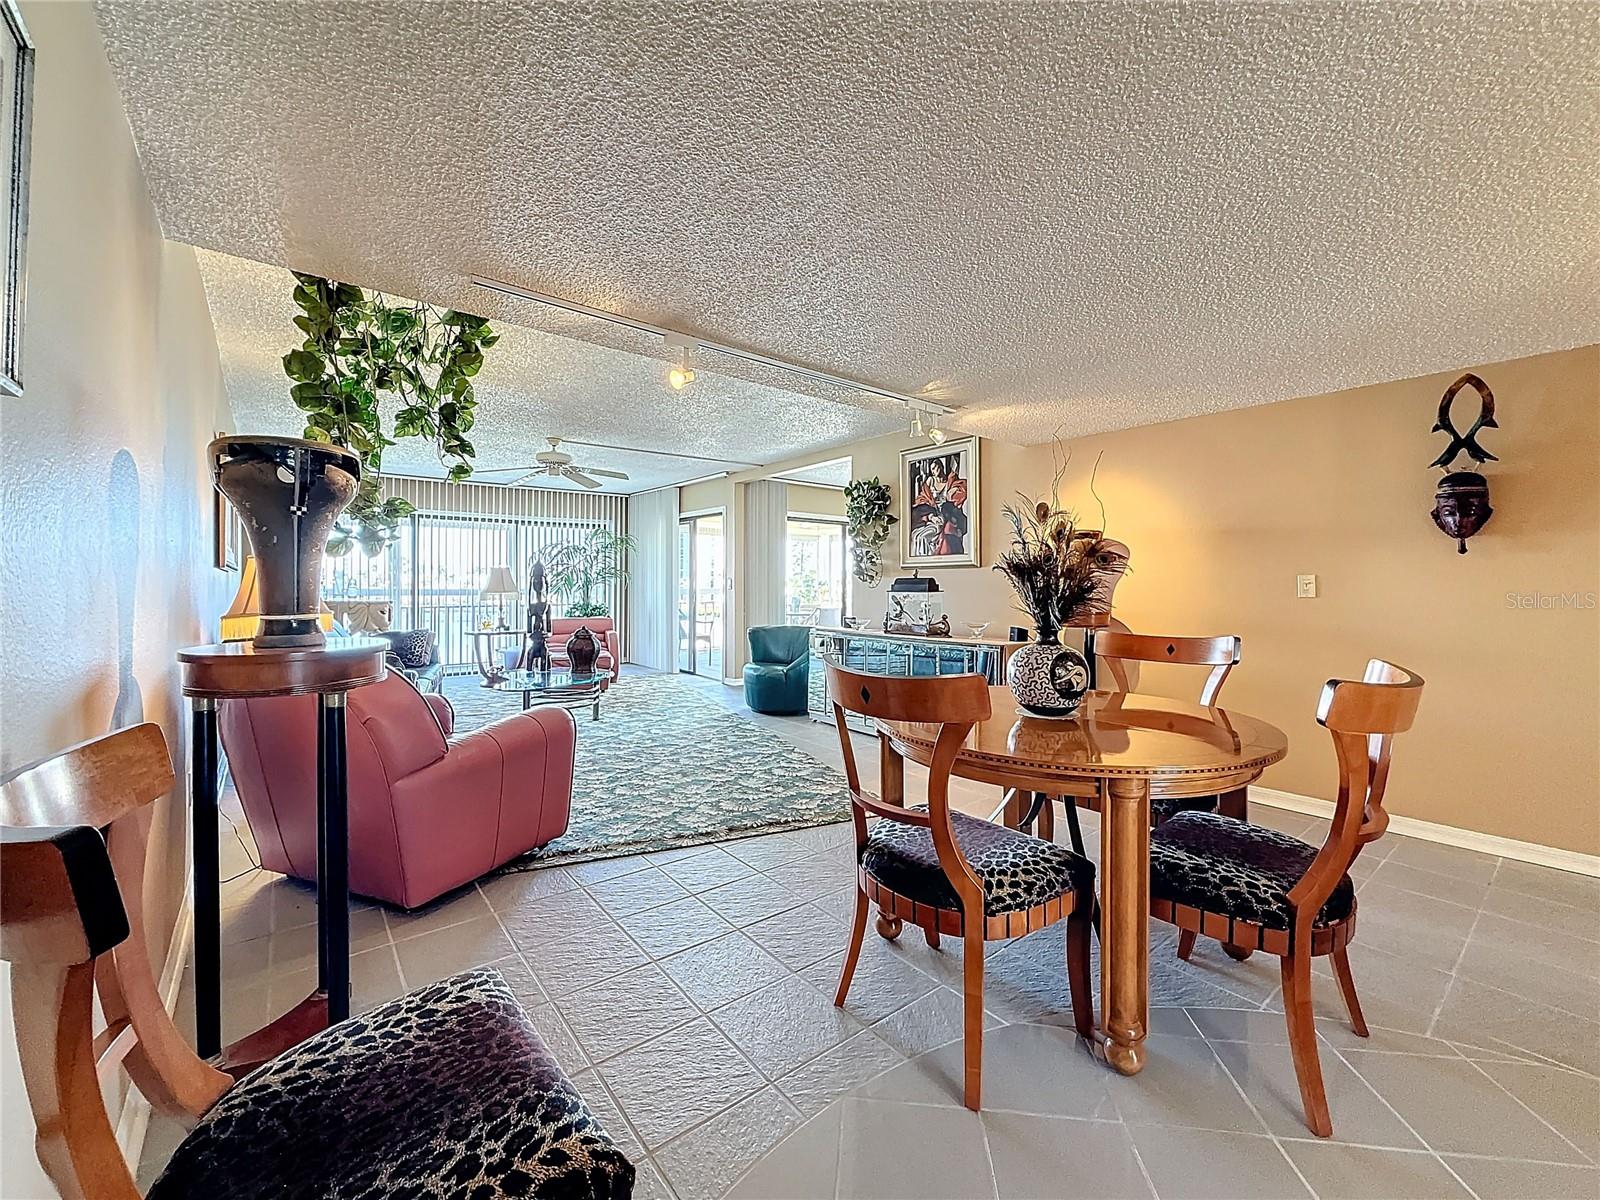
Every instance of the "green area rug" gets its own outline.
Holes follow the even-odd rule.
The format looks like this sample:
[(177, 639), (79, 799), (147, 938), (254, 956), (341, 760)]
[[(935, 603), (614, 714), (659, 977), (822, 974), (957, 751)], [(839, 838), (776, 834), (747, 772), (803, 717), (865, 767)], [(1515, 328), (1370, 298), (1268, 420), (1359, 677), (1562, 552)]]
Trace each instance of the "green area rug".
[[(578, 735), (570, 825), (563, 837), (501, 869), (518, 870), (618, 856), (849, 820), (849, 793), (843, 776), (779, 736), (703, 696), (694, 685), (673, 674), (629, 674), (606, 693), (598, 723), (584, 709), (576, 712)], [(465, 732), (520, 710), (520, 696), (481, 688), (475, 676), (448, 679), (445, 690), (457, 713), (457, 732)]]

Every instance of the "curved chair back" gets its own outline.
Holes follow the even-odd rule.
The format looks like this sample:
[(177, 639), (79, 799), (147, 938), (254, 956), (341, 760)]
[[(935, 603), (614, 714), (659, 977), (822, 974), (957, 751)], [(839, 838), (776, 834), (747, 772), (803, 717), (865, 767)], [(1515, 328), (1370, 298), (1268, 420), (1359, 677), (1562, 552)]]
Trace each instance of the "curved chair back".
[[(948, 784), (955, 758), (974, 725), (991, 714), (987, 679), (977, 674), (918, 677), (869, 675), (828, 663), (827, 684), (849, 784), (858, 845), (865, 845), (867, 812), (903, 823), (932, 826), (943, 866), (952, 877), (964, 873), (977, 883), (955, 846), (949, 823)], [(902, 795), (874, 796), (862, 790), (849, 732), (844, 717), (846, 711), (883, 720), (935, 724), (939, 726), (933, 758), (928, 768), (928, 813), (905, 809)], [(944, 865), (945, 847), (951, 847), (953, 862)]]
[(1202, 687), (1199, 703), (1208, 707), (1214, 706), (1229, 672), (1240, 661), (1242, 640), (1236, 636), (1198, 637), (1174, 637), (1137, 634), (1112, 630), (1099, 630), (1092, 636), (1095, 655), (1105, 660), (1119, 691), (1131, 691), (1126, 666), (1127, 661), (1179, 663), (1189, 665), (1209, 665), (1213, 667)]
[(1325, 683), (1319, 700), (1317, 721), (1332, 733), (1340, 769), (1339, 790), (1329, 836), (1310, 867), (1288, 896), (1308, 922), (1351, 866), (1363, 845), (1380, 837), (1390, 822), (1383, 804), (1395, 736), (1412, 727), (1425, 681), (1410, 670), (1379, 659), (1372, 659), (1360, 681), (1333, 679)]
[[(85, 742), (17, 772), (0, 787), (0, 898), (1, 956), (11, 964), (12, 1008), (24, 1080), (38, 1130), (35, 1145), (40, 1162), (62, 1196), (137, 1200), (137, 1192), (106, 1113), (100, 1084), (121, 1064), (154, 1107), (175, 1115), (201, 1116), (233, 1081), (198, 1058), (175, 1028), (161, 1000), (143, 935), (142, 890), (151, 803), (171, 790), (175, 778), (164, 734), (158, 726), (147, 722)], [(98, 1036), (91, 1030), (96, 987), (107, 1026)]]
[(751, 661), (759, 663), (790, 664), (809, 654), (810, 628), (805, 626), (772, 625), (768, 626), (752, 626), (747, 630)]

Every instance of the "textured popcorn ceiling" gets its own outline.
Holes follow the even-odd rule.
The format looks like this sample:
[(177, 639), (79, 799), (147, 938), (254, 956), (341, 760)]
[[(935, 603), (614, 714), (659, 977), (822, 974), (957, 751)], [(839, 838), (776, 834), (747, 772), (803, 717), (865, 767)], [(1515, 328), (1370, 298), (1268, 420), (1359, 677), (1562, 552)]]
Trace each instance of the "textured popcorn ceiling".
[[(490, 276), (963, 405), (954, 426), (1023, 442), (1141, 424), (1598, 341), (1600, 278), (1600, 37), (1593, 4), (765, 4), (235, 4), (101, 3), (108, 45), (163, 227), (175, 239), (529, 323), (560, 337), (515, 334), (508, 407), (490, 445), (520, 455), (519, 433), (569, 433), (589, 419), (613, 442), (768, 461), (854, 436), (851, 395), (810, 408), (795, 384), (735, 372), (724, 386), (666, 395), (608, 352), (660, 353), (660, 341), (479, 293), (465, 277)], [(236, 340), (226, 301), (218, 307), (234, 382), (268, 343)], [(239, 300), (241, 326), (263, 317), (264, 296)], [(869, 408), (858, 424), (887, 427)]]
[[(577, 464), (627, 472), (628, 481), (602, 480), (603, 490), (630, 493), (808, 452), (816, 446), (874, 436), (905, 426), (897, 411), (784, 392), (704, 368), (686, 392), (674, 393), (664, 382), (665, 368), (640, 345), (630, 352), (501, 322), (499, 342), (489, 350), (474, 387), (479, 399), (477, 422), (469, 435), (477, 450), (475, 479), (510, 484), (520, 473), (500, 468), (531, 465), (550, 435), (589, 445), (564, 445)], [(285, 269), (201, 249), (198, 258), (222, 354), (224, 373), (239, 431), (299, 435), (303, 423), (289, 396), (280, 358), (301, 336), (293, 325), (292, 276)], [(406, 438), (384, 452), (384, 470), (399, 474), (444, 475), (430, 442)], [(526, 481), (536, 486), (584, 490), (564, 480), (540, 477)], [(676, 454), (634, 453), (616, 447), (672, 450)], [(751, 437), (753, 426), (760, 431), (759, 448)]]

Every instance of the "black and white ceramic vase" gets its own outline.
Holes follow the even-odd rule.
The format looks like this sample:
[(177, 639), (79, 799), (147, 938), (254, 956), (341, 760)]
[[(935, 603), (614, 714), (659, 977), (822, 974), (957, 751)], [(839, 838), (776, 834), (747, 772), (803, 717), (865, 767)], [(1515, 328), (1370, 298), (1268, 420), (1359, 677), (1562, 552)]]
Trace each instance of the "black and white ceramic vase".
[(1089, 667), (1084, 655), (1072, 647), (1061, 645), (1055, 638), (1041, 631), (1040, 640), (1023, 646), (1011, 656), (1008, 666), (1008, 684), (1024, 712), (1047, 718), (1064, 718), (1073, 716), (1089, 689)]

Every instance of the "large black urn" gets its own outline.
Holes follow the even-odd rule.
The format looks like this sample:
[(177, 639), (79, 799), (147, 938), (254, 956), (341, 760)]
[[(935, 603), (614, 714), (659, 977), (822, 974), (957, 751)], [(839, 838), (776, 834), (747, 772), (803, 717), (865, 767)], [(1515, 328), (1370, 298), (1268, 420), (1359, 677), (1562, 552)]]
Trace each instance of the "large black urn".
[(355, 497), (361, 474), (360, 460), (353, 452), (333, 445), (302, 439), (250, 435), (218, 438), (209, 447), (214, 483), (239, 512), (257, 562), (260, 627), (253, 643), (258, 647), (320, 647), (325, 641), (320, 625), (320, 575), (324, 550), (337, 517)]

